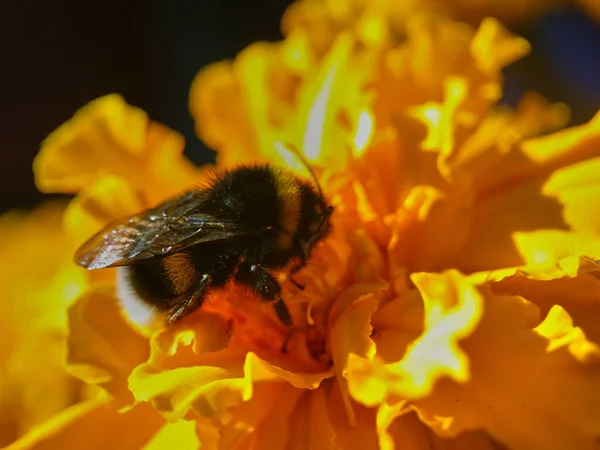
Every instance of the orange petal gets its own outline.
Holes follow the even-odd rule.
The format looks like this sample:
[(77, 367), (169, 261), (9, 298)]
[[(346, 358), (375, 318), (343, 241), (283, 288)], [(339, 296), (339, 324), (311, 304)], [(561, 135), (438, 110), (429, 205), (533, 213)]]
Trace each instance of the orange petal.
[[(381, 300), (381, 293), (375, 294), (371, 290), (368, 294), (360, 295), (365, 285), (355, 285), (342, 294), (336, 301), (329, 316), (336, 319), (330, 319), (329, 333), (330, 351), (334, 364), (337, 382), (339, 383), (341, 395), (345, 403), (350, 423), (354, 422), (355, 418), (351, 405), (345, 378), (349, 353), (356, 354), (368, 359), (373, 359), (376, 350), (374, 342), (370, 338), (372, 328), (370, 324), (371, 317)], [(343, 303), (344, 307), (336, 318), (335, 310), (340, 307), (338, 303)]]
[(287, 449), (292, 450), (302, 450), (306, 449), (325, 450), (329, 450), (333, 448), (334, 436), (334, 431), (328, 417), (327, 393), (324, 388), (320, 388), (313, 391), (308, 391), (304, 392), (298, 403), (290, 419), (290, 430)]
[(392, 223), (393, 229), (397, 237), (389, 247), (390, 256), (394, 265), (402, 266), (411, 271), (423, 271), (452, 266), (445, 261), (449, 258), (453, 258), (457, 251), (467, 242), (472, 228), (471, 207), (473, 199), (467, 183), (458, 183), (446, 192), (434, 188), (430, 186), (417, 186), (413, 188), (398, 211)]
[(433, 448), (447, 450), (494, 450), (498, 448), (494, 441), (484, 432), (479, 431), (465, 432), (454, 438), (445, 438), (439, 436), (418, 419), (417, 414), (396, 405), (392, 406), (382, 404), (378, 411), (378, 427), (380, 431), (380, 444), (382, 450), (425, 450)]
[(355, 402), (350, 403), (350, 408), (354, 412), (352, 422), (346, 412), (347, 408), (338, 383), (329, 384), (328, 401), (329, 420), (335, 434), (335, 444), (334, 448), (340, 448), (346, 450), (373, 450), (378, 449), (378, 437), (375, 425), (376, 415), (376, 410), (373, 408), (368, 408)]
[(150, 406), (145, 404), (137, 405), (124, 413), (120, 413), (104, 404), (100, 399), (79, 404), (65, 410), (47, 422), (35, 428), (28, 434), (5, 449), (8, 450), (64, 450), (85, 448), (91, 450), (135, 450), (143, 447), (162, 426), (164, 421)]
[(282, 383), (269, 383), (258, 386), (250, 401), (231, 410), (232, 419), (220, 429), (221, 434), (225, 436), (226, 446), (231, 449), (253, 447), (253, 448), (286, 449), (293, 446), (291, 431), (293, 424), (294, 417), (298, 412), (297, 407), (303, 391)]
[(190, 184), (192, 180), (191, 166), (182, 157), (184, 142), (179, 134), (158, 124), (150, 122), (146, 114), (140, 109), (127, 105), (121, 97), (113, 94), (99, 98), (78, 111), (73, 118), (48, 136), (34, 162), (34, 171), (38, 188), (45, 192), (55, 192), (74, 193), (98, 179), (102, 175), (108, 173), (129, 179), (134, 186), (145, 191), (153, 201), (173, 193)]
[(555, 170), (593, 158), (598, 155), (597, 149), (600, 141), (600, 112), (587, 123), (579, 126), (573, 127), (523, 141), (517, 149), (513, 149), (504, 157), (497, 160), (495, 164), (479, 176), (480, 180), (477, 184), (480, 198), (485, 199), (512, 188), (519, 189), (519, 185), (538, 182), (549, 176)]
[[(463, 272), (469, 272), (506, 267), (512, 267), (522, 265), (524, 261), (515, 244), (513, 237), (516, 233), (544, 229), (566, 229), (559, 202), (542, 194), (543, 179), (535, 179), (526, 183), (514, 185), (508, 189), (498, 191), (488, 198), (478, 200), (472, 210), (471, 236), (453, 258), (447, 260), (445, 264), (460, 268)], [(487, 251), (480, 251), (483, 247)]]
[(196, 126), (196, 133), (210, 147), (218, 151), (226, 148), (228, 152), (241, 153), (244, 149), (244, 142), (248, 159), (256, 159), (252, 156), (257, 154), (255, 132), (252, 128), (248, 111), (240, 83), (233, 69), (233, 64), (228, 61), (210, 65), (200, 71), (194, 79), (190, 91), (189, 107)]
[[(597, 209), (589, 206), (600, 203), (600, 181), (597, 176), (600, 171), (600, 156), (555, 171), (542, 188), (545, 195), (558, 199), (563, 206), (563, 218), (572, 230), (600, 239), (600, 213)], [(597, 142), (600, 144), (600, 137)]]
[(497, 296), (486, 293), (484, 314), (476, 330), (461, 344), (470, 362), (470, 376), (463, 384), (448, 379), (440, 381), (431, 396), (414, 401), (421, 418), (441, 436), (455, 436), (462, 431), (484, 428), (496, 439), (513, 448), (594, 449), (600, 430), (600, 349), (586, 339), (582, 331), (572, 326), (569, 316), (562, 308), (555, 306), (537, 329), (532, 328), (539, 322), (534, 306), (519, 297)]
[[(572, 318), (575, 325), (583, 330), (588, 338), (600, 346), (600, 281), (597, 275), (599, 269), (598, 265), (588, 260), (583, 259), (582, 261), (575, 261), (574, 267), (568, 266), (552, 265), (547, 269), (535, 266), (525, 268), (503, 277), (497, 281), (491, 283), (491, 288), (495, 294), (510, 295), (520, 295), (539, 306), (542, 314), (546, 315), (554, 305), (559, 305), (565, 309)], [(568, 263), (564, 259), (561, 264)]]
[(149, 352), (148, 341), (130, 328), (121, 315), (117, 302), (108, 289), (96, 288), (85, 293), (69, 310), (69, 333), (67, 341), (67, 365), (69, 372), (89, 383), (100, 385), (111, 394), (118, 405), (128, 405), (134, 400), (128, 389), (127, 379), (134, 368), (148, 358)]

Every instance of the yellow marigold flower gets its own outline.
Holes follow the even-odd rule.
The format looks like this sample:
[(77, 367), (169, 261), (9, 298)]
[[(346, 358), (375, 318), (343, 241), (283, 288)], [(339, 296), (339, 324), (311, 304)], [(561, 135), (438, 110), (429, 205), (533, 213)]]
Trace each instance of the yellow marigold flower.
[[(68, 367), (72, 373), (105, 389), (119, 414), (98, 399), (71, 409), (15, 444), (11, 449), (77, 448), (84, 438), (88, 448), (246, 448), (349, 449), (440, 448), (593, 449), (600, 438), (599, 292), (600, 218), (593, 206), (599, 198), (600, 115), (581, 127), (556, 132), (568, 115), (564, 106), (548, 104), (532, 93), (513, 111), (495, 106), (501, 94), (501, 68), (528, 52), (528, 43), (507, 33), (496, 20), (485, 20), (477, 30), (436, 16), (416, 15), (408, 19), (406, 42), (382, 40), (367, 46), (359, 28), (353, 26), (321, 34), (297, 26), (281, 44), (255, 43), (232, 62), (219, 63), (200, 72), (191, 89), (190, 106), (200, 136), (218, 151), (218, 166), (228, 166), (243, 161), (268, 160), (302, 172), (302, 167), (284, 148), (290, 144), (302, 149), (313, 165), (334, 207), (332, 235), (316, 249), (309, 264), (297, 277), (307, 288), (300, 292), (284, 279), (283, 295), (300, 330), (292, 335), (286, 355), (280, 351), (287, 332), (270, 309), (234, 287), (217, 295), (198, 311), (169, 328), (120, 304), (109, 274), (85, 292), (69, 310)], [(115, 95), (93, 101), (45, 142), (36, 163), (37, 182), (45, 190), (77, 193), (64, 218), (77, 242), (110, 220), (136, 211), (188, 187), (203, 176), (181, 157), (181, 139), (163, 127), (153, 137), (147, 117)]]
[[(317, 54), (323, 54), (330, 46), (332, 41), (342, 32), (352, 31), (360, 42), (368, 46), (396, 43), (404, 39), (414, 15), (419, 13), (436, 14), (477, 25), (488, 17), (493, 17), (505, 23), (520, 23), (534, 18), (550, 10), (555, 10), (568, 3), (568, 0), (509, 0), (505, 1), (485, 0), (410, 0), (399, 1), (379, 0), (301, 0), (293, 3), (284, 15), (282, 26), (284, 33), (290, 38), (299, 34), (307, 34), (311, 45)], [(577, 0), (581, 3), (593, 3), (593, 0)]]
[(68, 406), (82, 399), (84, 394), (81, 382), (65, 373), (62, 366), (66, 333), (66, 312), (68, 305), (86, 288), (85, 272), (72, 263), (72, 251), (61, 229), (61, 220), (65, 205), (57, 203), (48, 203), (30, 213), (10, 212), (0, 217), (0, 283), (3, 289), (0, 322), (1, 337), (0, 344), (0, 446), (6, 445), (27, 431)]

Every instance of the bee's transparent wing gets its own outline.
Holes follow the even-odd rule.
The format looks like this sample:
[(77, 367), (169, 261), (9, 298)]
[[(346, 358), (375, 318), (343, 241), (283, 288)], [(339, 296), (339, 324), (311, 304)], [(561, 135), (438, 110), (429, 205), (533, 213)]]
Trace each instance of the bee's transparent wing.
[(201, 191), (193, 191), (176, 199), (170, 200), (132, 217), (111, 223), (85, 243), (75, 255), (76, 262), (83, 267), (90, 269), (96, 269), (133, 264), (154, 257), (171, 254), (182, 250), (192, 245), (229, 239), (246, 236), (259, 236), (265, 230), (231, 219), (224, 219), (201, 211), (205, 197)]

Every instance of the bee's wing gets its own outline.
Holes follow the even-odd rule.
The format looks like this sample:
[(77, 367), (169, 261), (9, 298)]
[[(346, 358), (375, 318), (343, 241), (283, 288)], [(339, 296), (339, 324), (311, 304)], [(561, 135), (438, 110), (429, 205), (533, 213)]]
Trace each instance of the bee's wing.
[(85, 243), (76, 253), (75, 259), (78, 264), (89, 269), (97, 269), (131, 264), (157, 256), (167, 255), (184, 249), (192, 245), (247, 236), (258, 236), (265, 230), (231, 219), (224, 219), (202, 212), (203, 199), (200, 192), (191, 192), (177, 199), (170, 200), (156, 207), (129, 218), (111, 223)]

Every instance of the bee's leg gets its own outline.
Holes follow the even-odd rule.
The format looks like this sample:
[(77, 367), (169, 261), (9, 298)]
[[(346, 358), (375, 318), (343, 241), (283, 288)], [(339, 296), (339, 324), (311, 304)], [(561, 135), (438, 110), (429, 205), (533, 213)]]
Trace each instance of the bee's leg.
[(279, 282), (262, 266), (257, 264), (241, 263), (235, 275), (235, 281), (248, 287), (257, 293), (264, 299), (273, 303), (274, 308), (278, 318), (287, 327), (292, 327), (292, 321), (290, 313), (286, 305), (280, 297), (281, 288)]
[(198, 283), (193, 286), (183, 294), (170, 303), (172, 303), (171, 307), (167, 313), (167, 320), (173, 322), (197, 310), (202, 305), (208, 289), (211, 285), (212, 281), (210, 274), (203, 274)]
[(290, 280), (298, 289), (303, 290), (305, 289), (305, 285), (295, 280), (294, 275), (298, 272), (305, 267), (310, 256), (310, 252), (306, 246), (302, 247), (303, 252), (303, 256), (301, 260), (290, 270)]
[(305, 288), (305, 284), (303, 284), (297, 281), (294, 277), (294, 275), (298, 272), (306, 265), (306, 262), (307, 261), (303, 260), (294, 266), (293, 266), (289, 273), (289, 277), (291, 282), (300, 290), (304, 290)]

